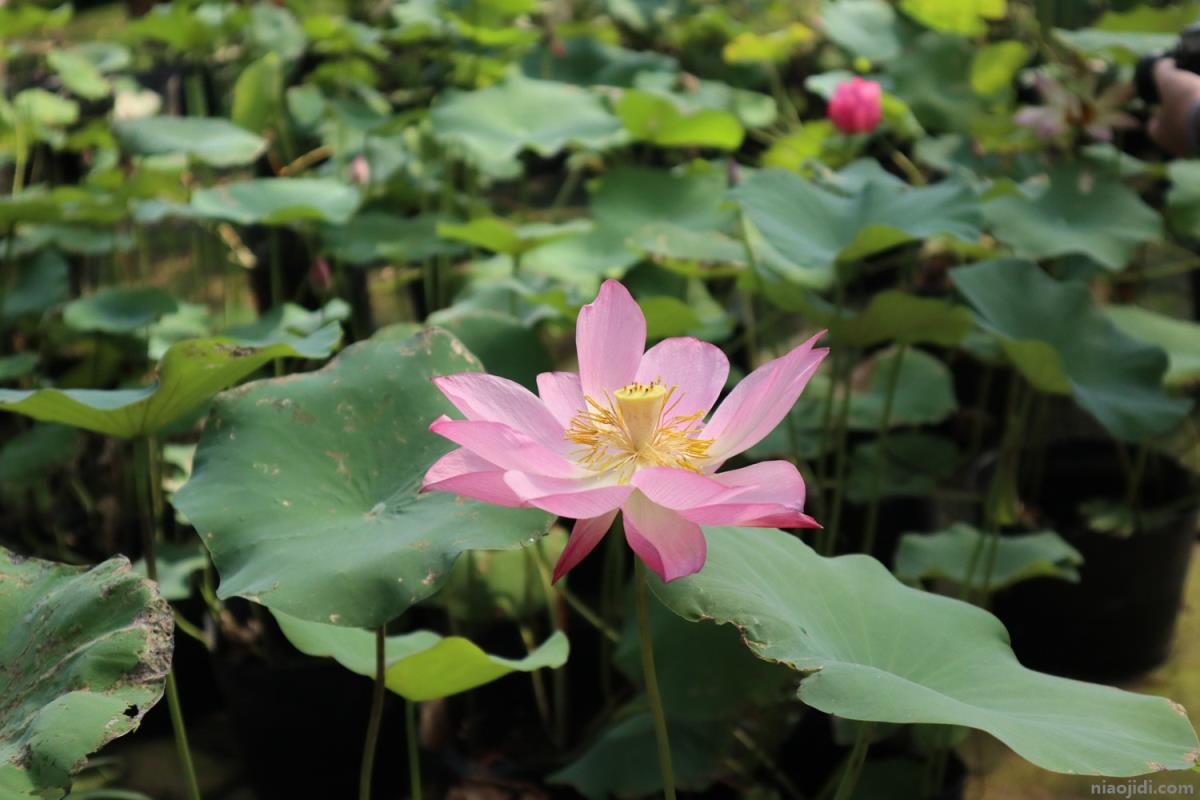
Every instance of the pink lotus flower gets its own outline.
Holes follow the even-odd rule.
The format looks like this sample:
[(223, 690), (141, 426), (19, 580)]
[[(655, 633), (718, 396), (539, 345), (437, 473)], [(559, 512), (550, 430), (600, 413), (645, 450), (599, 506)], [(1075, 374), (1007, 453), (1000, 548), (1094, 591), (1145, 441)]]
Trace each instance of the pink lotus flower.
[(864, 79), (856, 76), (838, 85), (828, 105), (828, 117), (839, 130), (847, 135), (872, 132), (882, 120), (881, 87), (877, 82)]
[(594, 302), (580, 309), (576, 337), (580, 373), (552, 372), (538, 375), (538, 397), (512, 381), (482, 373), (462, 373), (433, 380), (465, 419), (438, 418), (429, 429), (461, 446), (436, 462), (425, 476), (422, 491), (444, 491), (504, 506), (537, 508), (578, 521), (553, 573), (555, 582), (593, 550), (622, 510), (626, 540), (642, 561), (665, 581), (696, 573), (705, 563), (706, 543), (700, 526), (819, 527), (803, 510), (805, 485), (794, 464), (778, 460), (718, 473), (723, 462), (759, 442), (785, 417), (828, 351), (812, 347), (819, 335), (748, 375), (703, 422), (725, 384), (730, 365), (719, 347), (691, 338), (668, 338), (644, 353), (646, 321), (634, 299), (618, 281), (606, 280)]
[(349, 172), (350, 182), (357, 185), (366, 185), (370, 180), (370, 168), (369, 163), (365, 157), (361, 155), (357, 155), (351, 160)]

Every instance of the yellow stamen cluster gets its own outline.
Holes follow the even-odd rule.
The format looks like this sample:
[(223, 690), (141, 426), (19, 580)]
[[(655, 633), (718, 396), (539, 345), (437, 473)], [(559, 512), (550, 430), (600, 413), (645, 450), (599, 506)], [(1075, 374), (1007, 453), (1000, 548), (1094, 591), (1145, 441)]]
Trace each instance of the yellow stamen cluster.
[(674, 387), (666, 388), (659, 380), (648, 384), (630, 384), (616, 391), (612, 398), (606, 395), (603, 404), (590, 397), (585, 397), (586, 407), (575, 416), (564, 435), (582, 448), (573, 455), (579, 463), (597, 472), (617, 471), (620, 482), (627, 482), (638, 466), (667, 466), (701, 471), (695, 463), (706, 456), (713, 440), (697, 438), (703, 427), (699, 423), (703, 412), (686, 415), (672, 414), (683, 396)]

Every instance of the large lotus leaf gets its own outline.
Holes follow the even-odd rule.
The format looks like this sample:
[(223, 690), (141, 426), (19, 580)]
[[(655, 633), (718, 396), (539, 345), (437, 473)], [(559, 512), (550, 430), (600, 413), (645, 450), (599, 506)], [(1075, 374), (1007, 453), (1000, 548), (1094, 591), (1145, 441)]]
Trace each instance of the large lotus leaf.
[(66, 300), (69, 295), (69, 266), (64, 258), (54, 251), (47, 250), (40, 253), (17, 271), (15, 282), (7, 287), (0, 305), (0, 325), (12, 318), (43, 313)]
[(570, 146), (600, 151), (623, 139), (620, 121), (606, 109), (599, 97), (581, 88), (567, 84), (526, 78), (512, 72), (501, 83), (471, 93), (449, 92), (439, 98), (429, 113), (434, 135), (444, 143), (460, 147), (467, 156), (489, 172), (505, 173), (510, 171), (517, 156), (527, 149), (547, 158)]
[(158, 287), (148, 286), (118, 286), (104, 288), (68, 303), (63, 310), (63, 318), (67, 325), (79, 331), (97, 331), (109, 333), (132, 333), (148, 326), (163, 315), (173, 312), (178, 308), (178, 301), (168, 293)]
[(1119, 270), (1125, 267), (1141, 244), (1162, 238), (1162, 223), (1158, 214), (1117, 178), (1100, 171), (1085, 171), (1074, 165), (1063, 165), (1051, 170), (1049, 187), (1033, 200), (1022, 193), (1002, 195), (984, 205), (985, 214), (998, 239), (1012, 248), (1017, 255), (1024, 257), (1045, 258), (1075, 254), (1085, 255), (1112, 270)]
[(0, 484), (11, 484), (25, 486), (42, 482), (50, 471), (71, 461), (75, 453), (79, 440), (79, 432), (67, 427), (50, 424), (35, 424), (27, 430), (9, 437), (0, 450)]
[(631, 50), (601, 41), (590, 36), (572, 36), (558, 39), (553, 50), (548, 46), (537, 46), (523, 58), (522, 67), (526, 75), (532, 78), (565, 82), (584, 86), (601, 85), (631, 87), (638, 73), (649, 72), (675, 73), (678, 69), (678, 62), (670, 56), (652, 51)]
[[(521, 659), (510, 659), (489, 654), (468, 639), (457, 636), (443, 637), (431, 631), (417, 631), (385, 638), (385, 684), (389, 690), (411, 701), (427, 701), (460, 693), (494, 681), (514, 672), (530, 672), (540, 669), (561, 667), (566, 662), (569, 651), (568, 640), (562, 632), (555, 632), (545, 642)], [(333, 658), (350, 671), (372, 678), (376, 675), (376, 636), (371, 631), (303, 620), (277, 611), (272, 611), (282, 631), (292, 644), (308, 655)]]
[(111, 93), (112, 88), (97, 67), (86, 57), (74, 49), (54, 49), (47, 56), (47, 64), (57, 73), (65, 88), (77, 95), (89, 100), (97, 100)]
[(914, 40), (905, 50), (904, 57), (895, 59), (889, 66), (894, 85), (892, 91), (907, 104), (920, 123), (927, 129), (963, 132), (972, 132), (976, 122), (986, 111), (983, 101), (974, 91), (969, 80), (971, 63), (978, 48), (971, 41), (955, 36), (929, 31)]
[(536, 222), (519, 225), (504, 219), (489, 216), (476, 218), (464, 223), (439, 223), (435, 231), (440, 238), (458, 241), (495, 252), (515, 256), (521, 255), (540, 244), (591, 230), (591, 223), (584, 219), (578, 219), (559, 224), (554, 223)]
[(340, 327), (333, 322), (305, 338), (283, 337), (281, 341), (252, 346), (240, 344), (237, 339), (223, 338), (185, 340), (168, 348), (158, 366), (156, 380), (144, 388), (105, 390), (76, 389), (0, 390), (0, 410), (20, 413), (35, 419), (60, 423), (122, 438), (153, 435), (197, 408), (214, 395), (232, 385), (274, 359), (293, 357), (316, 359), (327, 357), (341, 337)]
[(430, 598), (429, 603), (445, 608), (452, 618), (487, 623), (506, 618), (526, 620), (546, 613), (547, 594), (542, 590), (542, 574), (549, 575), (549, 565), (556, 562), (567, 542), (566, 530), (556, 527), (535, 546), (540, 550), (540, 556), (529, 548), (518, 550), (484, 551), (472, 553), (456, 562), (442, 591)]
[(972, 727), (991, 733), (1032, 763), (1053, 771), (1128, 777), (1164, 769), (1188, 769), (1196, 763), (1200, 745), (1183, 709), (1165, 698), (1145, 696), (1033, 672), (1017, 663), (1002, 624), (988, 612), (968, 604), (903, 586), (877, 560), (861, 555), (823, 559), (796, 537), (780, 530), (707, 527), (708, 556), (701, 573), (666, 584), (653, 580), (654, 591), (673, 610), (688, 619), (735, 624), (753, 653), (805, 673), (798, 695), (810, 707), (848, 719), (895, 723), (936, 723)]
[(452, 306), (429, 316), (427, 323), (446, 329), (466, 345), (470, 351), (478, 357), (487, 371), (515, 381), (536, 392), (537, 375), (554, 369), (553, 360), (535, 329), (521, 322), (510, 314), (476, 308)]
[(1134, 306), (1124, 305), (1111, 305), (1104, 308), (1105, 314), (1125, 336), (1159, 346), (1166, 352), (1168, 359), (1168, 370), (1163, 378), (1168, 385), (1179, 385), (1193, 383), (1200, 380), (1200, 324), (1167, 316)]
[(442, 220), (432, 215), (401, 217), (377, 211), (366, 211), (356, 215), (347, 224), (323, 227), (322, 235), (328, 252), (337, 259), (358, 266), (365, 266), (381, 261), (404, 263), (417, 262), (440, 255), (455, 256), (467, 250), (461, 242), (444, 240), (436, 234)]
[(153, 585), (132, 573), (127, 559), (115, 558), (89, 569), (21, 557), (0, 547), (0, 798), (61, 797), (70, 786), (71, 774), (81, 766), (88, 755), (115, 738), (137, 729), (144, 714), (161, 698), (173, 651), (173, 618), (168, 604), (159, 597)]
[[(928, 579), (942, 579), (951, 581), (961, 586), (971, 579), (978, 585), (982, 584), (992, 543), (986, 534), (965, 523), (956, 523), (944, 530), (932, 533), (907, 533), (902, 536), (896, 552), (894, 572), (901, 581), (912, 582)], [(1053, 531), (1040, 531), (1026, 534), (1000, 536), (996, 544), (988, 584), (990, 590), (998, 590), (1034, 577), (1051, 577), (1074, 582), (1079, 580), (1078, 568), (1083, 562), (1083, 556)]]
[(1077, 282), (1060, 283), (1031, 262), (1007, 259), (956, 268), (950, 273), (957, 288), (974, 308), (982, 325), (1001, 340), (1007, 354), (1030, 381), (1041, 389), (1062, 386), (1113, 435), (1128, 441), (1168, 432), (1186, 415), (1192, 403), (1163, 393), (1162, 384), (1169, 362), (1160, 347), (1138, 341), (1120, 332), (1093, 303), (1086, 285)]
[(1092, 27), (1080, 30), (1055, 29), (1056, 36), (1086, 55), (1108, 56), (1130, 64), (1139, 57), (1167, 50), (1174, 46), (1181, 30), (1193, 23), (1200, 14), (1200, 2), (1170, 3), (1160, 8), (1139, 4), (1125, 11), (1107, 11)]
[[(725, 758), (741, 748), (733, 734), (738, 727), (761, 727), (762, 708), (788, 713), (788, 706), (781, 702), (797, 679), (787, 668), (755, 659), (741, 643), (733, 628), (691, 624), (655, 601), (649, 609), (657, 676), (668, 721), (677, 785), (700, 792), (729, 770)], [(625, 708), (576, 760), (547, 779), (552, 783), (571, 784), (588, 798), (645, 796), (661, 790), (661, 777), (656, 760), (652, 724), (641, 697)], [(634, 615), (630, 612), (613, 660), (634, 686), (643, 685), (640, 646)]]
[(877, 63), (891, 60), (900, 54), (902, 46), (898, 33), (896, 13), (891, 5), (884, 0), (838, 0), (825, 3), (822, 15), (824, 33), (829, 39), (858, 57), (863, 57)]
[(1007, 0), (901, 0), (900, 5), (904, 12), (925, 25), (936, 30), (968, 36), (976, 36), (986, 32), (988, 20), (1002, 20), (1006, 14)]
[(634, 87), (670, 100), (680, 113), (691, 114), (704, 110), (724, 112), (731, 114), (746, 128), (760, 128), (772, 125), (779, 118), (776, 100), (770, 95), (735, 87), (720, 81), (695, 79), (694, 76), (667, 72), (646, 72), (638, 75), (634, 82)]
[(683, 110), (672, 99), (652, 92), (629, 90), (622, 93), (615, 105), (615, 110), (625, 128), (634, 140), (664, 147), (709, 147), (724, 150), (735, 150), (740, 147), (744, 136), (744, 130), (738, 118), (728, 111), (713, 109)]
[(160, 116), (116, 121), (113, 125), (113, 130), (124, 148), (135, 154), (151, 156), (173, 154), (182, 154), (218, 168), (244, 165), (254, 161), (266, 150), (266, 140), (224, 118), (182, 117)]
[(861, 259), (899, 245), (944, 233), (969, 242), (978, 237), (980, 214), (972, 192), (966, 186), (948, 181), (934, 186), (908, 189), (880, 180), (867, 180), (856, 194), (848, 196), (824, 189), (792, 172), (772, 169), (755, 173), (732, 193), (757, 235), (750, 238), (761, 266), (775, 276), (816, 288), (826, 288), (832, 284), (836, 263)]
[(1172, 160), (1168, 166), (1168, 174), (1172, 184), (1167, 196), (1167, 218), (1172, 228), (1180, 233), (1195, 238), (1200, 236), (1200, 160)]
[[(568, 785), (590, 800), (607, 800), (611, 798), (644, 797), (661, 791), (662, 787), (653, 720), (649, 712), (642, 709), (631, 709), (603, 732), (575, 761), (547, 777), (548, 783)], [(706, 789), (723, 771), (722, 758), (729, 749), (730, 725), (726, 720), (696, 720), (680, 719), (677, 724), (667, 718), (675, 784), (680, 790), (700, 792)]]
[(724, 171), (709, 166), (682, 172), (671, 172), (646, 168), (620, 168), (606, 174), (590, 200), (594, 226), (589, 232), (547, 243), (529, 252), (523, 260), (523, 269), (560, 278), (578, 285), (584, 295), (593, 292), (603, 276), (622, 274), (641, 259), (635, 248), (641, 243), (641, 233), (647, 228), (669, 224), (674, 231), (723, 232), (731, 227), (734, 217), (724, 206), (726, 178)]
[(949, 347), (960, 344), (973, 329), (974, 322), (972, 312), (965, 307), (934, 298), (916, 296), (899, 290), (886, 290), (872, 296), (866, 308), (856, 315), (839, 314), (836, 308), (815, 297), (799, 297), (799, 305), (813, 325), (827, 328), (831, 338), (848, 346), (864, 348), (887, 342), (928, 343)]
[(218, 397), (197, 451), (191, 480), (176, 494), (175, 502), (200, 532), (221, 575), (220, 596), (245, 596), (274, 610), (313, 621), (368, 628), (381, 626), (439, 589), (456, 558), (466, 550), (515, 548), (547, 533), (551, 519), (539, 510), (502, 508), (441, 493), (419, 493), (423, 474), (453, 445), (427, 430), (434, 418), (456, 412), (431, 382), (431, 377), (479, 369), (479, 363), (449, 334), (434, 329), (402, 341), (374, 340), (351, 346), (320, 372), (256, 382)]
[(943, 421), (958, 409), (951, 372), (942, 361), (919, 349), (907, 348), (901, 357), (895, 348), (878, 352), (855, 371), (856, 386), (850, 399), (847, 421), (848, 427), (858, 430), (880, 430), (889, 384), (900, 360), (890, 412), (889, 426), (933, 424)]
[(286, 224), (294, 222), (315, 221), (343, 225), (353, 216), (359, 205), (361, 198), (356, 188), (331, 179), (317, 178), (262, 178), (229, 183), (198, 190), (192, 194), (191, 207), (198, 216), (231, 221), (242, 224)]
[(874, 497), (926, 497), (953, 476), (959, 464), (959, 454), (952, 440), (920, 431), (903, 431), (892, 435), (884, 443), (877, 439), (856, 445), (852, 454), (844, 488), (847, 499), (857, 503), (865, 503)]

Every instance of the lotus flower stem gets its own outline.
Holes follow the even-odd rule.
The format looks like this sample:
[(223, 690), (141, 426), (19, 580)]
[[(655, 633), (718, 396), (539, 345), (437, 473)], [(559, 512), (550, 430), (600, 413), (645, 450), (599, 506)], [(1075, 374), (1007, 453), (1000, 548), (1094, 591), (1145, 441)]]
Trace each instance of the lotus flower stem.
[[(847, 428), (852, 387), (851, 383), (852, 371), (849, 367), (850, 361), (844, 362), (845, 373), (843, 377), (843, 393), (838, 411), (836, 426), (837, 443), (834, 473), (834, 494), (830, 511), (830, 523), (825, 541), (824, 555), (835, 555), (839, 535), (844, 496), (844, 487), (846, 478), (848, 433)], [(836, 381), (831, 384), (831, 393), (836, 390), (837, 385)]]
[[(136, 443), (136, 465), (139, 502), (143, 515), (143, 554), (148, 579), (157, 583), (157, 565), (155, 547), (161, 516), (161, 463), (157, 440), (153, 437), (144, 437)], [(197, 776), (191, 755), (174, 672), (174, 665), (167, 674), (165, 692), (177, 751), (183, 773), (188, 800), (201, 800)]]
[(166, 692), (171, 721), (179, 759), (182, 766), (188, 800), (201, 800), (197, 776), (191, 755), (173, 668), (168, 674), (166, 680)]
[(879, 513), (882, 476), (887, 464), (887, 441), (896, 391), (903, 361), (907, 351), (907, 343), (902, 342), (897, 348), (894, 356), (895, 362), (889, 373), (885, 394), (884, 403), (880, 419), (880, 430), (876, 441), (877, 457), (872, 474), (871, 494), (865, 523), (863, 544), (861, 549), (863, 553), (870, 555), (874, 548)]
[(644, 682), (648, 703), (654, 723), (664, 797), (668, 800), (676, 800), (675, 785), (666, 720), (656, 676), (653, 649), (653, 640), (649, 619), (646, 596), (647, 577), (645, 568), (641, 560), (635, 560), (635, 576), (637, 611)]
[(422, 785), (420, 768), (419, 741), (416, 720), (416, 703), (406, 700), (405, 707), (406, 728), (407, 750), (408, 754), (411, 800), (422, 800)]
[(359, 789), (359, 800), (369, 800), (371, 795), (373, 767), (381, 723), (386, 684), (386, 662), (385, 657), (386, 637), (384, 625), (376, 629), (376, 670), (375, 683), (360, 772)]
[(860, 722), (857, 736), (845, 765), (833, 800), (849, 800), (853, 795), (862, 771), (870, 745), (870, 738), (872, 727), (871, 722)]

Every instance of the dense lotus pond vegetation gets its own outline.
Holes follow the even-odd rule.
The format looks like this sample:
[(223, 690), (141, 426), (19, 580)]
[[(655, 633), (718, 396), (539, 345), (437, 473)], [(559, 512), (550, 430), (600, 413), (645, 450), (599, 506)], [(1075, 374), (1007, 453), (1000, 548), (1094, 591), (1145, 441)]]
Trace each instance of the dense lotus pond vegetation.
[(972, 757), (987, 741), (1044, 772), (1080, 775), (1080, 793), (1199, 787), (1196, 714), (1170, 686), (1114, 689), (1170, 659), (1196, 535), (1200, 365), (1200, 159), (1171, 158), (1146, 133), (1155, 106), (1133, 91), (1137, 60), (1173, 47), (1200, 5), (1139, 0), (195, 0), (106, 2), (0, 4), (0, 545), (0, 799), (736, 797), (822, 800), (956, 798), (987, 765)]

